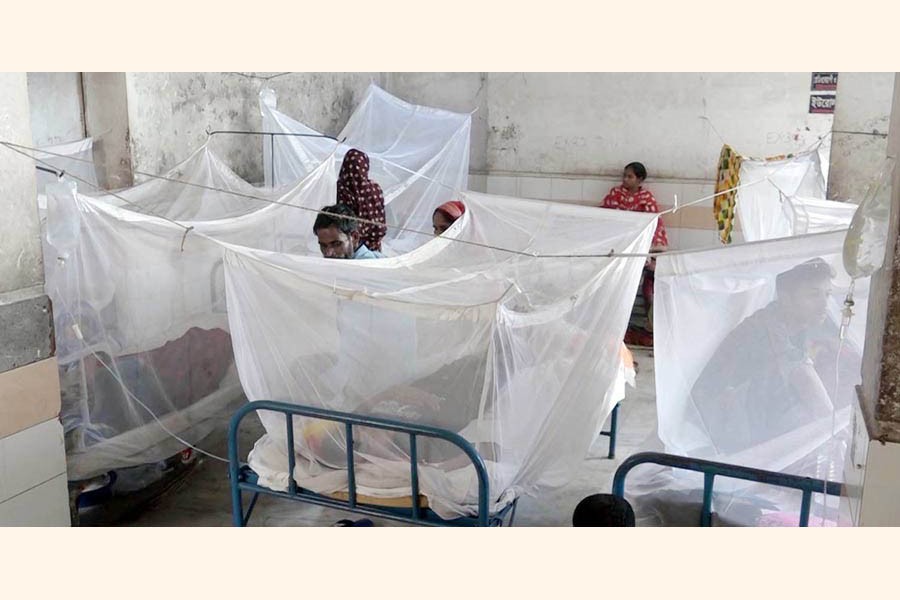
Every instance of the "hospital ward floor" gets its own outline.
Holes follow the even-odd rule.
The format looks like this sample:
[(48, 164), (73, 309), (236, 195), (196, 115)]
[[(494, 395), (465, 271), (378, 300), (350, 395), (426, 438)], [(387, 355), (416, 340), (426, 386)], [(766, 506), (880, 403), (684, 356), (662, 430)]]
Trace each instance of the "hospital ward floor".
[[(570, 526), (573, 510), (580, 500), (593, 493), (609, 493), (615, 470), (622, 460), (639, 450), (656, 426), (654, 365), (652, 356), (647, 350), (632, 349), (638, 366), (635, 388), (627, 387), (625, 401), (620, 405), (616, 459), (607, 459), (608, 438), (601, 436), (594, 442), (588, 457), (581, 465), (568, 485), (539, 497), (524, 496), (519, 500), (514, 526)], [(226, 464), (210, 458), (203, 458), (186, 478), (163, 495), (137, 516), (120, 524), (139, 526), (229, 526), (231, 522), (230, 490)], [(263, 495), (258, 499), (249, 526), (330, 526), (342, 519), (358, 519), (364, 516)], [(241, 431), (241, 451), (243, 456), (264, 430), (257, 420), (247, 420)], [(224, 430), (212, 434), (200, 447), (219, 456), (226, 456), (226, 438)], [(376, 526), (404, 526), (397, 522), (374, 519)]]

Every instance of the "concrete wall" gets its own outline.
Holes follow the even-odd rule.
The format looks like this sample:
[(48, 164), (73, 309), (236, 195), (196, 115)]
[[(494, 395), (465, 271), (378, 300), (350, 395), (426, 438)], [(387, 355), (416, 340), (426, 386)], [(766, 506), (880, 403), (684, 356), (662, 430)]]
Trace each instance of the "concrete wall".
[(117, 72), (108, 73), (82, 73), (84, 102), (85, 134), (93, 138), (93, 154), (99, 184), (106, 189), (114, 189), (128, 187), (133, 183), (129, 136), (126, 82), (125, 73)]
[[(844, 472), (846, 483), (844, 487), (854, 524), (860, 526), (900, 526), (900, 480), (897, 476), (900, 465), (900, 242), (900, 167), (894, 171), (891, 189), (891, 209), (888, 240), (883, 268), (872, 277), (869, 299), (861, 392), (859, 398), (859, 406), (855, 407), (850, 447)], [(880, 156), (886, 153), (896, 157), (900, 151), (900, 77), (893, 77), (892, 100), (886, 144), (882, 144)], [(867, 89), (871, 89), (869, 82), (861, 82), (857, 97), (863, 97)], [(877, 146), (860, 152), (879, 156)], [(864, 141), (848, 137), (847, 146)], [(854, 160), (853, 153), (845, 157)]]
[[(647, 184), (664, 207), (673, 204), (676, 193), (682, 203), (708, 195), (713, 191), (714, 166), (722, 141), (704, 116), (709, 117), (722, 136), (740, 152), (752, 156), (766, 156), (804, 149), (831, 129), (832, 116), (808, 114), (809, 73), (648, 73), (537, 74), (533, 73), (129, 73), (124, 74), (125, 100), (115, 104), (128, 115), (128, 130), (121, 127), (111, 137), (112, 156), (103, 158), (107, 167), (126, 172), (129, 158), (137, 171), (159, 173), (178, 163), (207, 139), (206, 129), (259, 130), (258, 93), (264, 85), (276, 89), (280, 110), (328, 134), (338, 134), (370, 81), (411, 102), (474, 113), (471, 144), (470, 189), (556, 201), (596, 204), (619, 179), (622, 166), (633, 159), (646, 163), (650, 174)], [(679, 230), (670, 236), (673, 247), (716, 244), (710, 201), (666, 218), (668, 227)], [(247, 180), (261, 181), (261, 139), (217, 135), (211, 145)], [(98, 74), (85, 74), (87, 128), (104, 130), (91, 119)], [(843, 82), (854, 74), (842, 74)]]
[[(43, 270), (37, 209), (35, 198), (35, 171), (33, 161), (3, 146), (0, 150), (0, 208), (3, 216), (0, 220), (0, 294), (11, 292), (43, 284)], [(0, 138), (29, 147), (32, 143), (32, 137), (29, 125), (29, 105), (25, 74), (0, 74), (0, 101), (2, 108), (0, 115)]]
[(32, 121), (32, 132), (34, 145), (41, 146), (79, 140), (84, 137), (84, 125), (82, 104), (81, 77), (80, 73), (35, 73), (28, 73), (28, 92)]
[(887, 145), (886, 135), (890, 119), (895, 77), (893, 73), (848, 73), (839, 74), (832, 140), (831, 165), (829, 179), (828, 197), (832, 199), (848, 199), (858, 202), (862, 201), (868, 184), (880, 168), (885, 156)]
[[(6, 148), (0, 148), (0, 258), (0, 525), (66, 525), (69, 521), (62, 428), (58, 419), (60, 401), (51, 305), (43, 290), (43, 274), (33, 161)], [(29, 87), (25, 73), (0, 73), (0, 138), (24, 145), (32, 144), (29, 112)]]
[(721, 74), (683, 73), (612, 73), (608, 74), (489, 74), (488, 79), (489, 114), (488, 163), (491, 171), (619, 176), (622, 166), (633, 159), (643, 161), (655, 178), (711, 180), (721, 142), (701, 116), (708, 116), (728, 142), (740, 152), (752, 156), (764, 156), (802, 148), (830, 129), (830, 118), (807, 114), (810, 79), (809, 73)]
[[(487, 74), (488, 134), (486, 142), (487, 175), (485, 184), (487, 192), (596, 205), (610, 188), (620, 182), (622, 166), (636, 159), (648, 167), (649, 177), (646, 184), (664, 208), (673, 205), (676, 194), (681, 204), (713, 194), (716, 162), (723, 138), (743, 155), (769, 156), (808, 148), (831, 129), (831, 115), (808, 115), (810, 73), (716, 74), (688, 73), (596, 73), (592, 74)], [(665, 217), (671, 247), (677, 248), (716, 245), (715, 225), (710, 200)]]
[[(895, 168), (892, 185), (892, 203), (888, 240), (883, 268), (872, 277), (867, 318), (867, 333), (863, 366), (863, 379), (861, 400), (862, 410), (873, 439), (884, 436), (891, 441), (900, 443), (900, 242), (900, 168)], [(896, 78), (892, 92), (893, 108), (890, 117), (889, 137), (881, 156), (888, 152), (895, 157), (900, 153), (900, 78)]]
[[(126, 73), (126, 84), (132, 160), (136, 171), (160, 173), (180, 162), (207, 140), (206, 130), (260, 130), (261, 119), (258, 107), (258, 92), (266, 85), (278, 93), (279, 110), (324, 133), (335, 135), (340, 131), (371, 80), (378, 82), (378, 75), (346, 73), (314, 73), (288, 74), (266, 80), (267, 74), (209, 73)], [(216, 136), (213, 148), (244, 178), (254, 182), (262, 180), (262, 139), (242, 136)]]

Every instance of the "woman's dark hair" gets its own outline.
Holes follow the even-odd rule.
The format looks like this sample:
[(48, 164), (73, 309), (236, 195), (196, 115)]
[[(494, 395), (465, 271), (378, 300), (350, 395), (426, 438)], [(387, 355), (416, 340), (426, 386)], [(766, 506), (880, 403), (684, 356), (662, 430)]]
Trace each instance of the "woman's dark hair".
[(638, 162), (631, 162), (625, 166), (625, 170), (630, 169), (640, 180), (644, 180), (647, 176), (647, 172), (645, 167), (642, 163)]
[(315, 234), (321, 229), (326, 229), (333, 226), (343, 233), (348, 235), (358, 229), (358, 221), (355, 219), (356, 215), (352, 208), (345, 204), (338, 204), (330, 206), (324, 207), (317, 216), (313, 229)]

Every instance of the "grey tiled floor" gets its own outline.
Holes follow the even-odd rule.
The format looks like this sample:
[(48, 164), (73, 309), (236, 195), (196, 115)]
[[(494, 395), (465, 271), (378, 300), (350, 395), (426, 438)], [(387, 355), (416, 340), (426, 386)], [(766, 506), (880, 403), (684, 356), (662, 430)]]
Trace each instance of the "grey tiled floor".
[[(515, 522), (515, 526), (567, 526), (571, 524), (571, 515), (578, 502), (587, 495), (610, 491), (613, 474), (620, 461), (639, 450), (656, 425), (653, 359), (646, 351), (636, 350), (633, 355), (638, 363), (637, 389), (627, 388), (626, 399), (620, 407), (617, 456), (614, 460), (606, 459), (608, 438), (600, 437), (591, 449), (591, 456), (585, 460), (568, 485), (539, 497), (523, 497), (519, 502)], [(227, 526), (231, 524), (230, 495), (226, 464), (205, 457), (181, 484), (168, 492), (135, 519), (125, 524), (139, 526)], [(342, 518), (355, 518), (347, 513), (320, 507), (261, 496), (254, 511), (250, 526), (327, 526)], [(215, 433), (202, 444), (203, 448), (220, 456), (226, 456), (225, 435), (222, 431)], [(262, 428), (255, 420), (243, 429), (241, 439), (244, 454), (262, 433)], [(396, 522), (376, 521), (376, 525), (397, 526)]]

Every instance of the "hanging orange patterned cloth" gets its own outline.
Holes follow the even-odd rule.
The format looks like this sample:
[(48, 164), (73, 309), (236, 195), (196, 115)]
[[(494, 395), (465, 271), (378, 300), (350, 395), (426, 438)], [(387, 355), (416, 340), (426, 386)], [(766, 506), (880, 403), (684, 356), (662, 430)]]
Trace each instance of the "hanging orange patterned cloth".
[(718, 164), (714, 203), (714, 212), (720, 239), (724, 245), (731, 243), (731, 236), (734, 224), (736, 188), (739, 184), (742, 157), (735, 152), (727, 143), (722, 148), (719, 159)]

